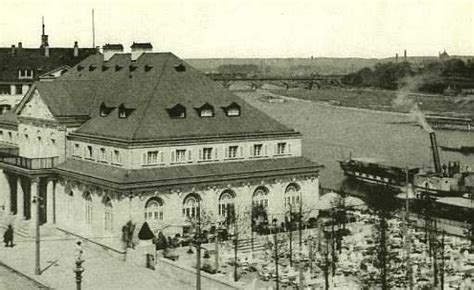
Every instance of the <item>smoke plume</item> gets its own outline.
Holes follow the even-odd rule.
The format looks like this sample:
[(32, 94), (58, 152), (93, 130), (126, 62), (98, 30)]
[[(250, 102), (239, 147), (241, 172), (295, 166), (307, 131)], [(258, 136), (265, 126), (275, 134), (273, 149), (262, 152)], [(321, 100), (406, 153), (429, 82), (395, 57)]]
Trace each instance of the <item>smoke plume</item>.
[(433, 130), (426, 120), (425, 115), (421, 111), (418, 106), (418, 105), (412, 96), (409, 94), (414, 91), (422, 85), (422, 77), (418, 76), (405, 78), (402, 82), (403, 86), (397, 91), (396, 98), (392, 102), (392, 107), (396, 108), (405, 112), (409, 112), (412, 118), (428, 133), (433, 132)]

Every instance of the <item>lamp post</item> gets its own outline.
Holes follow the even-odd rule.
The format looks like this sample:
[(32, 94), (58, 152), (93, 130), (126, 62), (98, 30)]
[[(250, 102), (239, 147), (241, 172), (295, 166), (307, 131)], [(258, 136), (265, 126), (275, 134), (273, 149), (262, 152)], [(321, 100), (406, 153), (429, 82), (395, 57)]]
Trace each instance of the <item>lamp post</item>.
[(83, 271), (84, 273), (84, 268), (82, 267), (82, 263), (85, 261), (80, 258), (76, 259), (75, 264), (76, 266), (73, 271), (75, 272), (76, 276), (76, 290), (81, 290), (82, 276)]
[(40, 214), (41, 202), (42, 198), (38, 195), (37, 195), (33, 197), (33, 203), (35, 203), (36, 209), (36, 213), (35, 236), (35, 274), (37, 275), (41, 275), (40, 258)]

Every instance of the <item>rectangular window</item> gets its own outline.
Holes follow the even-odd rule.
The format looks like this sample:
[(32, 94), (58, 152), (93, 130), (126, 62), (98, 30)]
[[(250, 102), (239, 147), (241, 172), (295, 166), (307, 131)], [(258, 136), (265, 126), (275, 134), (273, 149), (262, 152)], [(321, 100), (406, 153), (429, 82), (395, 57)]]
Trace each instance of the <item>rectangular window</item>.
[(186, 161), (186, 150), (184, 149), (179, 149), (177, 150), (176, 151), (176, 162), (182, 162)]
[(156, 164), (158, 163), (158, 159), (159, 151), (150, 151), (148, 152), (147, 153), (147, 164)]
[(107, 156), (106, 149), (104, 148), (100, 148), (100, 161), (102, 162), (106, 162), (107, 160)]
[(237, 158), (238, 146), (229, 146), (228, 151), (228, 158), (232, 159), (233, 158)]
[(287, 143), (282, 142), (277, 144), (277, 152), (275, 152), (279, 155), (282, 155), (287, 153)]
[(86, 148), (86, 158), (92, 159), (93, 157), (93, 150), (92, 146), (88, 145)]
[(0, 86), (0, 95), (9, 95), (10, 93), (10, 85), (6, 85), (2, 84)]
[(22, 93), (22, 85), (15, 85), (16, 89), (16, 94), (21, 95)]
[(209, 147), (205, 148), (203, 148), (203, 151), (202, 160), (212, 160), (212, 154), (213, 148)]
[(73, 156), (75, 156), (79, 157), (81, 155), (80, 152), (80, 145), (78, 144), (74, 144), (73, 152)]
[(253, 147), (253, 153), (252, 155), (256, 157), (257, 156), (262, 156), (262, 152), (263, 144), (255, 144)]
[(12, 132), (8, 132), (8, 136), (9, 140), (12, 140)]
[(4, 131), (0, 130), (0, 139), (4, 140), (3, 139), (3, 132)]
[(117, 164), (121, 164), (121, 158), (120, 151), (118, 150), (114, 150), (113, 153), (113, 163)]

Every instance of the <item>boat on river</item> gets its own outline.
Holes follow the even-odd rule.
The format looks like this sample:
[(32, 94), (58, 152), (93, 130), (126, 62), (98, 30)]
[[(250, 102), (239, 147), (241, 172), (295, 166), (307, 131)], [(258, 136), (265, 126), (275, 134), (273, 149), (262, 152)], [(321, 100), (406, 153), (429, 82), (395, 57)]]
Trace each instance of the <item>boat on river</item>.
[(467, 171), (461, 172), (459, 162), (451, 162), (441, 165), (435, 133), (431, 131), (430, 136), (433, 154), (434, 168), (425, 168), (419, 167), (407, 168), (402, 166), (398, 166), (394, 163), (389, 163), (382, 160), (371, 158), (351, 158), (338, 161), (346, 176), (365, 183), (384, 185), (399, 190), (409, 185), (413, 188), (414, 193), (417, 198), (424, 198), (428, 197), (433, 199), (444, 197), (461, 197), (470, 191), (465, 185), (465, 181), (466, 177), (473, 173)]

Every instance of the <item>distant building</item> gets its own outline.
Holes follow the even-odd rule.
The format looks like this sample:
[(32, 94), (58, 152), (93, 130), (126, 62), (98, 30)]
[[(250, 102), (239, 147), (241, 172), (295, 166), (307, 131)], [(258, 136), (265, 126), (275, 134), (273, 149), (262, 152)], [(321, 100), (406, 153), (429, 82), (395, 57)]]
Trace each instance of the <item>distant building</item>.
[(0, 48), (0, 113), (10, 109), (18, 103), (34, 82), (40, 79), (49, 79), (57, 77), (88, 56), (96, 52), (94, 49), (86, 48), (79, 48), (77, 42), (70, 48), (64, 48), (50, 47), (48, 41), (48, 35), (45, 34), (45, 27), (43, 23), (43, 32), (41, 36), (41, 44), (39, 48), (24, 48), (20, 41), (17, 46), (13, 45), (6, 48)]
[(448, 54), (445, 49), (442, 53), (440, 51), (439, 55), (439, 59), (443, 61), (444, 61), (450, 58), (449, 54)]
[[(0, 192), (6, 219), (16, 222), (19, 228), (35, 224), (37, 213), (32, 199), (37, 195), (43, 197), (40, 215), (41, 223), (66, 230), (85, 237), (109, 237), (120, 239), (123, 225), (130, 221), (137, 225), (137, 231), (147, 222), (153, 231), (163, 230), (167, 235), (184, 234), (189, 228), (189, 220), (205, 211), (216, 224), (223, 223), (232, 212), (247, 214), (243, 226), (249, 228), (252, 221), (251, 212), (258, 207), (261, 215), (253, 221), (281, 224), (292, 209), (298, 211), (300, 202), (306, 218), (317, 215), (320, 166), (302, 157), (301, 134), (277, 122), (216, 83), (171, 53), (151, 53), (148, 46), (133, 45), (131, 54), (119, 53), (123, 47), (109, 44), (102, 54), (91, 55), (55, 80), (35, 82), (14, 113), (7, 113), (0, 118), (0, 140), (3, 145), (0, 156)], [(105, 56), (112, 50), (117, 53)]]

